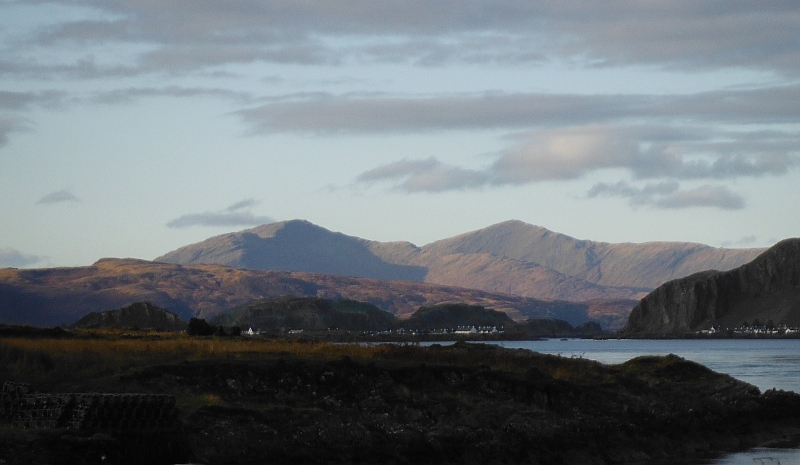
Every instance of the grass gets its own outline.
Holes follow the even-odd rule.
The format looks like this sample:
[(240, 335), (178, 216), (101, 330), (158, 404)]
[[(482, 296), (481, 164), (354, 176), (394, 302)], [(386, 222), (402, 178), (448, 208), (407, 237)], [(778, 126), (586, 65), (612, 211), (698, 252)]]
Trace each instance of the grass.
[(119, 375), (126, 371), (147, 366), (199, 360), (262, 360), (266, 358), (301, 358), (321, 360), (340, 358), (344, 356), (361, 359), (369, 359), (386, 350), (378, 347), (278, 340), (267, 340), (256, 338), (199, 338), (167, 333), (153, 333), (141, 334), (135, 337), (118, 332), (103, 331), (82, 333), (82, 337), (74, 339), (43, 339), (9, 338), (0, 339), (0, 381), (29, 382), (42, 391), (61, 392), (108, 389)]

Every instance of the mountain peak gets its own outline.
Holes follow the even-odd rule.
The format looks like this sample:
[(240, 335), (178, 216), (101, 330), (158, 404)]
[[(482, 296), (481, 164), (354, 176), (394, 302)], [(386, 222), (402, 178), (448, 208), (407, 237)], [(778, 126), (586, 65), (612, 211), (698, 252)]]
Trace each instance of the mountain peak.
[(301, 219), (293, 219), (284, 221), (260, 225), (240, 232), (242, 233), (251, 232), (262, 238), (274, 237), (280, 231), (291, 232), (296, 234), (304, 232), (327, 233), (334, 233), (309, 221)]

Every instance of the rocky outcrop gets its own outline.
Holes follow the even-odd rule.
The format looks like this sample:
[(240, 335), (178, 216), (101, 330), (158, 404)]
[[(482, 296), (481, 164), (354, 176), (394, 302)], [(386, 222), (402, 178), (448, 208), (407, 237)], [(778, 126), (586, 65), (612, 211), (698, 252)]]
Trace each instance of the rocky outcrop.
[(800, 326), (800, 238), (783, 240), (760, 255), (750, 263), (726, 272), (708, 271), (665, 283), (644, 298), (633, 310), (626, 325), (620, 333), (627, 335), (646, 334), (681, 334), (712, 326), (731, 327), (754, 320), (771, 321), (776, 325)]
[(72, 327), (116, 327), (150, 329), (169, 331), (180, 331), (186, 329), (187, 322), (175, 314), (148, 302), (138, 302), (116, 310), (89, 313), (76, 322)]
[(621, 365), (605, 366), (591, 361), (494, 348), (485, 344), (458, 344), (447, 347), (390, 346), (366, 362), (346, 357), (338, 360), (283, 359), (258, 363), (192, 362), (144, 369), (132, 375), (138, 385), (168, 390), (189, 388), (215, 396), (216, 405), (203, 406), (187, 417), (183, 429), (194, 463), (263, 463), (266, 457), (273, 463), (335, 464), (478, 464), (600, 464), (701, 463), (726, 451), (739, 450), (779, 439), (789, 445), (796, 444), (800, 415), (800, 395), (776, 390), (760, 394), (757, 388), (675, 356), (638, 358)]

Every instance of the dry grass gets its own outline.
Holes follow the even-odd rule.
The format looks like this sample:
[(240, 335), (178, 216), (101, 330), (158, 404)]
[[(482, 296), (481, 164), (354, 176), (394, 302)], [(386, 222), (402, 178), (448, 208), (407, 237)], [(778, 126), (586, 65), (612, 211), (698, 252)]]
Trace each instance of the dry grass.
[(156, 334), (134, 337), (122, 334), (110, 334), (106, 332), (91, 338), (71, 339), (40, 339), (10, 338), (0, 339), (0, 382), (8, 380), (31, 383), (44, 390), (66, 391), (91, 387), (98, 389), (105, 387), (103, 383), (112, 383), (122, 372), (140, 367), (196, 360), (259, 360), (282, 357), (323, 360), (340, 358), (344, 356), (361, 359), (370, 359), (387, 349), (360, 345), (353, 345), (242, 338), (195, 338), (183, 335)]

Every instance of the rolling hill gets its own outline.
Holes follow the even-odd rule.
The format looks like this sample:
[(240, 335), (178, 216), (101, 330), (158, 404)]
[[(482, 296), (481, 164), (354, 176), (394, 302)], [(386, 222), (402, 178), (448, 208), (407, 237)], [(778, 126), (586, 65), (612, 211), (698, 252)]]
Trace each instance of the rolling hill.
[[(0, 269), (0, 320), (5, 323), (47, 325), (70, 324), (88, 313), (122, 308), (135, 302), (147, 301), (170, 311), (187, 320), (192, 317), (208, 318), (256, 300), (289, 295), (335, 299), (349, 299), (369, 303), (403, 319), (421, 307), (444, 303), (467, 303), (501, 311), (518, 321), (534, 318), (559, 318), (575, 325), (594, 319), (602, 324), (621, 326), (621, 321), (606, 313), (608, 308), (602, 305), (538, 299), (409, 281), (389, 281), (314, 273), (239, 269), (220, 265), (179, 265), (131, 259), (103, 259), (88, 267), (40, 269)], [(595, 311), (600, 318), (591, 317)]]
[(119, 309), (99, 312), (90, 312), (72, 325), (72, 327), (110, 327), (152, 329), (163, 331), (181, 331), (186, 329), (188, 323), (173, 313), (147, 302), (137, 302)]

